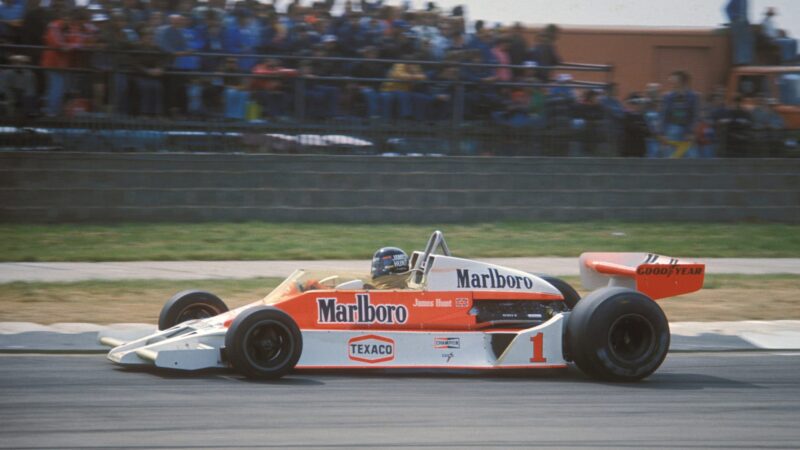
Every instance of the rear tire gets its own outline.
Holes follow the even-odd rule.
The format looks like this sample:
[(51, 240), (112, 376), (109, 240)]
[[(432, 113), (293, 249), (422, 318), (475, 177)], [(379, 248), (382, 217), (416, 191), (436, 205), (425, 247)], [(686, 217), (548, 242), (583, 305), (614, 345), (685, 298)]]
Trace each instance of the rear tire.
[(570, 310), (574, 309), (581, 298), (577, 291), (569, 284), (563, 280), (556, 277), (546, 275), (542, 275), (539, 277), (556, 287), (562, 295), (564, 299), (564, 302)]
[(667, 354), (670, 342), (669, 324), (665, 315), (656, 302), (640, 292), (630, 289), (614, 287), (596, 290), (580, 301), (568, 318), (566, 340), (568, 344), (570, 356), (581, 370), (592, 377), (609, 381), (637, 381), (650, 375), (661, 365)]
[(302, 335), (294, 320), (287, 314), (273, 307), (256, 307), (241, 312), (232, 323), (225, 336), (226, 355), (234, 369), (249, 378), (260, 379), (274, 379), (282, 377), (293, 369), (299, 360), (302, 350)]
[(228, 311), (228, 307), (220, 298), (213, 294), (205, 291), (188, 290), (177, 293), (169, 300), (164, 305), (159, 316), (158, 326), (159, 330), (165, 330), (185, 321), (209, 318)]

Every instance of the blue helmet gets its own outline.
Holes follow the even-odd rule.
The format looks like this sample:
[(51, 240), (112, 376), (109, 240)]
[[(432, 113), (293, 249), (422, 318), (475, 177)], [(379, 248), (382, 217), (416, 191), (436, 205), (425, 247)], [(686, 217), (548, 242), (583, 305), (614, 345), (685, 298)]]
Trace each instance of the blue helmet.
[(384, 275), (405, 272), (409, 271), (409, 262), (407, 254), (401, 249), (394, 247), (384, 247), (375, 252), (372, 259), (372, 267), (371, 271), (373, 278)]

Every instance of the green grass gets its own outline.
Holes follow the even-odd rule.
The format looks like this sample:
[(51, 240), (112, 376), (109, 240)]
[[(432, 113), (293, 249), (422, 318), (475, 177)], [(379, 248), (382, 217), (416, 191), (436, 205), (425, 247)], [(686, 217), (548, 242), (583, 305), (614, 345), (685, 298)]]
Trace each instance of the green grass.
[(739, 224), (631, 223), (598, 222), (584, 223), (492, 223), (461, 225), (399, 225), (268, 223), (245, 223), (81, 225), (0, 225), (0, 261), (120, 261), (143, 260), (255, 260), (278, 259), (366, 259), (380, 246), (397, 246), (407, 250), (421, 249), (434, 228), (443, 230), (453, 254), (466, 257), (554, 256), (576, 256), (585, 251), (645, 251), (685, 257), (797, 257), (800, 253), (800, 226), (794, 225), (749, 223)]
[(41, 323), (72, 322), (107, 323), (126, 322), (154, 323), (165, 301), (178, 292), (189, 289), (205, 290), (217, 294), (232, 308), (251, 303), (262, 298), (283, 280), (278, 278), (254, 278), (239, 280), (149, 280), (87, 281), (68, 283), (15, 282), (0, 285), (0, 321), (16, 321)]

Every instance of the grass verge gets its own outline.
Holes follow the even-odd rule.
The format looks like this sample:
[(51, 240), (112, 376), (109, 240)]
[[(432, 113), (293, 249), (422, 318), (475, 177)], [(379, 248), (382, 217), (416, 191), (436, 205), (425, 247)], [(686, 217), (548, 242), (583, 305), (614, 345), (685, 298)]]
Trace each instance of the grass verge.
[(212, 292), (219, 296), (232, 308), (247, 304), (263, 297), (283, 280), (279, 278), (254, 278), (241, 280), (192, 280), (184, 281), (162, 280), (100, 281), (87, 281), (71, 283), (35, 283), (17, 282), (0, 285), (0, 321), (29, 322), (48, 324), (61, 322), (110, 323), (156, 323), (163, 304), (175, 293), (188, 289), (198, 289)]
[(422, 248), (433, 229), (442, 229), (454, 254), (467, 257), (556, 256), (576, 256), (585, 251), (644, 251), (684, 257), (797, 257), (800, 253), (800, 226), (779, 224), (618, 223), (610, 222), (568, 223), (492, 223), (461, 225), (389, 225), (270, 223), (242, 223), (81, 225), (40, 225), (8, 224), (0, 225), (0, 261), (73, 261), (202, 260), (352, 259), (368, 259), (378, 247), (393, 245), (409, 250)]
[[(241, 280), (164, 281), (160, 280), (112, 281), (92, 281), (72, 283), (12, 283), (0, 285), (0, 321), (32, 322), (46, 324), (61, 322), (115, 323), (120, 322), (155, 323), (163, 303), (175, 293), (185, 289), (202, 289), (216, 293), (232, 308), (260, 299), (282, 280), (275, 278), (257, 278)], [(792, 275), (708, 275), (704, 289), (696, 293), (659, 301), (671, 321), (718, 321), (800, 319), (800, 277)], [(564, 277), (573, 286), (580, 287), (578, 277)]]

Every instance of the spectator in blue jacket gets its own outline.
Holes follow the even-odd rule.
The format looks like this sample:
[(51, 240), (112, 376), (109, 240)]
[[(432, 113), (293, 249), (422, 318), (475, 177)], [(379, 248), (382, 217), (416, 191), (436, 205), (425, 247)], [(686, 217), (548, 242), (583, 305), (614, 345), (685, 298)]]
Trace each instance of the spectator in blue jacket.
[(480, 61), (485, 64), (496, 64), (496, 61), (492, 53), (493, 42), (492, 41), (491, 30), (485, 27), (483, 21), (480, 20), (475, 23), (475, 32), (468, 40), (466, 44), (466, 49), (475, 50), (480, 54)]
[(167, 54), (161, 53), (161, 48), (155, 44), (154, 36), (152, 31), (145, 29), (141, 34), (136, 49), (143, 52), (135, 57), (133, 62), (135, 69), (138, 74), (135, 78), (138, 92), (138, 112), (142, 115), (163, 115), (164, 84), (162, 82), (169, 58)]
[(22, 23), (23, 18), (25, 14), (25, 0), (0, 0), (0, 38), (10, 41), (13, 41), (16, 37), (19, 27)]
[[(201, 51), (205, 53), (225, 53), (224, 45), (223, 32), (221, 21), (209, 19), (203, 26), (204, 45)], [(223, 64), (225, 58), (220, 56), (203, 56), (201, 63), (201, 67), (204, 72), (217, 72)]]
[(381, 79), (385, 77), (388, 69), (385, 63), (371, 61), (379, 58), (380, 56), (378, 48), (374, 46), (368, 46), (362, 50), (363, 61), (360, 61), (353, 66), (351, 73), (352, 76), (357, 79), (354, 86), (363, 101), (365, 108), (365, 113), (368, 118), (375, 118), (379, 117), (380, 109), (380, 83), (373, 81), (364, 81), (358, 79)]
[[(192, 60), (186, 58), (190, 50), (185, 29), (189, 20), (178, 14), (173, 14), (168, 17), (168, 24), (157, 28), (155, 37), (156, 45), (162, 50), (173, 55), (171, 70), (176, 72), (181, 71), (191, 70)], [(186, 114), (187, 102), (187, 80), (185, 76), (176, 74), (166, 76), (167, 109), (172, 116)]]
[(625, 108), (621, 102), (617, 99), (616, 88), (616, 84), (611, 84), (604, 90), (599, 90), (599, 104), (603, 107), (605, 115), (604, 117), (605, 129), (607, 135), (613, 147), (618, 147), (623, 131), (623, 121), (625, 118)]
[(692, 139), (694, 129), (699, 116), (699, 97), (690, 87), (691, 78), (687, 72), (679, 70), (672, 73), (669, 80), (672, 90), (663, 97), (661, 114), (662, 134), (668, 141), (688, 141)]
[(358, 14), (351, 13), (343, 17), (336, 23), (334, 33), (336, 35), (344, 56), (353, 57), (357, 57), (359, 52), (366, 44), (361, 42), (360, 38), (361, 30)]
[[(235, 20), (229, 22), (224, 26), (223, 35), (223, 45), (225, 52), (229, 53), (244, 54), (252, 54), (256, 53), (257, 47), (261, 46), (260, 28), (258, 22), (252, 17), (248, 16), (247, 12), (243, 9), (237, 9), (234, 13)], [(242, 57), (238, 62), (240, 70), (244, 72), (248, 72), (258, 63), (258, 59), (254, 57)]]

